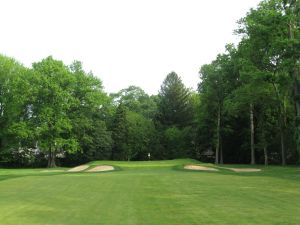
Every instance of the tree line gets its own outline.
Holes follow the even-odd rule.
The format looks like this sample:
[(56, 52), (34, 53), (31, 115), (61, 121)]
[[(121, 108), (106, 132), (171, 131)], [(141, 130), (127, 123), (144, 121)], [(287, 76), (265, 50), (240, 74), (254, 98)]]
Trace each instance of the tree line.
[(187, 141), (183, 134), (188, 132), (187, 127), (192, 125), (192, 111), (189, 97), (190, 93), (176, 73), (170, 73), (162, 86), (161, 94), (154, 96), (149, 96), (139, 87), (131, 86), (116, 93), (108, 94), (104, 92), (101, 81), (92, 74), (84, 71), (80, 62), (76, 61), (67, 66), (61, 61), (53, 59), (51, 56), (33, 64), (31, 69), (25, 67), (11, 58), (0, 56), (0, 122), (1, 126), (0, 141), (0, 155), (2, 164), (11, 165), (46, 165), (54, 168), (58, 162), (63, 165), (77, 164), (93, 160), (109, 159), (116, 160), (147, 160), (149, 152), (153, 159), (161, 159), (187, 157), (184, 142)]
[(32, 64), (32, 68), (27, 68), (12, 58), (0, 55), (0, 163), (5, 166), (40, 166), (73, 165), (90, 161), (107, 159), (118, 160), (147, 160), (149, 152), (152, 159), (193, 158), (216, 163), (265, 163), (282, 164), (299, 162), (300, 143), (300, 6), (297, 0), (265, 0), (238, 22), (236, 34), (241, 36), (241, 40), (236, 46), (232, 44), (226, 45), (226, 52), (218, 55), (210, 64), (203, 65), (200, 70), (200, 80), (197, 92), (185, 87), (180, 77), (174, 71), (167, 75), (158, 94), (150, 96), (139, 87), (131, 86), (116, 93), (105, 94), (101, 80), (89, 72), (84, 71), (80, 62), (75, 60), (71, 65), (66, 65), (61, 61), (48, 57)]
[[(242, 162), (250, 158), (251, 165), (263, 161), (266, 165), (270, 161), (285, 165), (287, 161), (292, 162), (299, 162), (300, 120), (300, 82), (300, 1), (288, 0), (267, 0), (261, 2), (256, 9), (252, 9), (238, 23), (236, 34), (241, 36), (241, 42), (236, 46), (226, 45), (226, 53), (218, 55), (212, 63), (201, 67), (200, 73), (202, 81), (199, 86), (199, 90), (201, 98), (201, 126), (214, 128), (209, 133), (205, 133), (200, 129), (201, 140), (208, 139), (213, 140), (215, 152), (215, 163), (222, 163), (225, 156), (226, 160)], [(209, 143), (202, 142), (202, 145), (209, 145)]]

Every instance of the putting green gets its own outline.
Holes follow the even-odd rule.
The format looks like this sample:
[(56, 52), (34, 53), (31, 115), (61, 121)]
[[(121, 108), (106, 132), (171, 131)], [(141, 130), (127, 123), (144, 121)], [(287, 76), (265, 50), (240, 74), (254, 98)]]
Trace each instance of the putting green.
[[(120, 162), (102, 161), (88, 163), (92, 168), (97, 165), (111, 165), (117, 170), (97, 173), (87, 173), (53, 172), (41, 173), (44, 169), (0, 169), (0, 224), (7, 225), (160, 225), (206, 225), (216, 224), (241, 225), (245, 224), (282, 225), (300, 225), (300, 170), (296, 167), (259, 167), (262, 171), (254, 173), (239, 173), (220, 167), (218, 172), (184, 170), (184, 166), (189, 164), (213, 167), (213, 165), (202, 164), (193, 160), (171, 160), (169, 161), (137, 162)], [(252, 168), (249, 166), (242, 166), (228, 165), (227, 168)]]

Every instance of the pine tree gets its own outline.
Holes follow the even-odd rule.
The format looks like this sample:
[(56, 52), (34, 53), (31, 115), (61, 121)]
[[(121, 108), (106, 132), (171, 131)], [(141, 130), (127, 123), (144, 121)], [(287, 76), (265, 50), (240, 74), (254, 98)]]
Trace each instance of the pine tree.
[(189, 89), (184, 86), (181, 79), (175, 72), (170, 72), (172, 73), (168, 74), (163, 83), (159, 95), (160, 100), (158, 108), (159, 113), (158, 119), (162, 125), (167, 126), (176, 126), (182, 128), (186, 126), (191, 124), (193, 119), (193, 108), (191, 103), (190, 105), (190, 93)]
[(164, 158), (170, 159), (183, 157), (187, 157), (187, 153), (190, 147), (189, 143), (184, 143), (183, 140), (187, 139), (186, 128), (190, 128), (193, 123), (194, 116), (193, 107), (190, 90), (183, 85), (181, 78), (174, 72), (169, 73), (163, 83), (159, 95), (158, 111), (157, 120), (157, 126), (161, 133), (161, 137), (160, 141), (163, 147), (164, 146), (162, 154)]

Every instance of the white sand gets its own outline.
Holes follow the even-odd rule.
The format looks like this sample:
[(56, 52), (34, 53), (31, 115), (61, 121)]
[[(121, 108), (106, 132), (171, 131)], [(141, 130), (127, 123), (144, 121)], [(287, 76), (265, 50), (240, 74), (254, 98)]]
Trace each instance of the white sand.
[(95, 172), (106, 171), (110, 171), (114, 170), (114, 167), (112, 166), (104, 165), (100, 165), (102, 166), (97, 166), (85, 172)]
[(236, 172), (257, 172), (261, 171), (261, 169), (251, 168), (227, 168), (229, 169)]
[(183, 168), (186, 169), (191, 170), (206, 171), (220, 171), (217, 169), (208, 167), (196, 165), (187, 165)]
[(86, 165), (80, 165), (82, 166), (78, 166), (68, 170), (70, 172), (77, 172), (82, 171), (88, 168), (90, 166)]

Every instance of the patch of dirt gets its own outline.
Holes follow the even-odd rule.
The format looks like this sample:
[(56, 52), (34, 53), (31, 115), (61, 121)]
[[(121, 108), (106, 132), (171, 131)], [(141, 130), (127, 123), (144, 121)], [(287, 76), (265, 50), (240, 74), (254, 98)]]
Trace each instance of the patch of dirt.
[(260, 172), (261, 170), (262, 169), (250, 168), (227, 168), (235, 172)]
[(97, 166), (85, 172), (98, 172), (102, 171), (100, 172), (105, 171), (110, 171), (114, 170), (114, 167), (113, 166), (103, 165), (101, 166)]
[(84, 170), (88, 168), (90, 166), (86, 165), (80, 165), (82, 166), (78, 166), (68, 170), (68, 172), (79, 172)]
[(42, 170), (44, 171), (40, 171), (43, 172), (66, 172), (63, 170)]
[(208, 167), (196, 165), (187, 165), (183, 167), (185, 168), (184, 169), (192, 170), (205, 171), (220, 171), (217, 169)]

